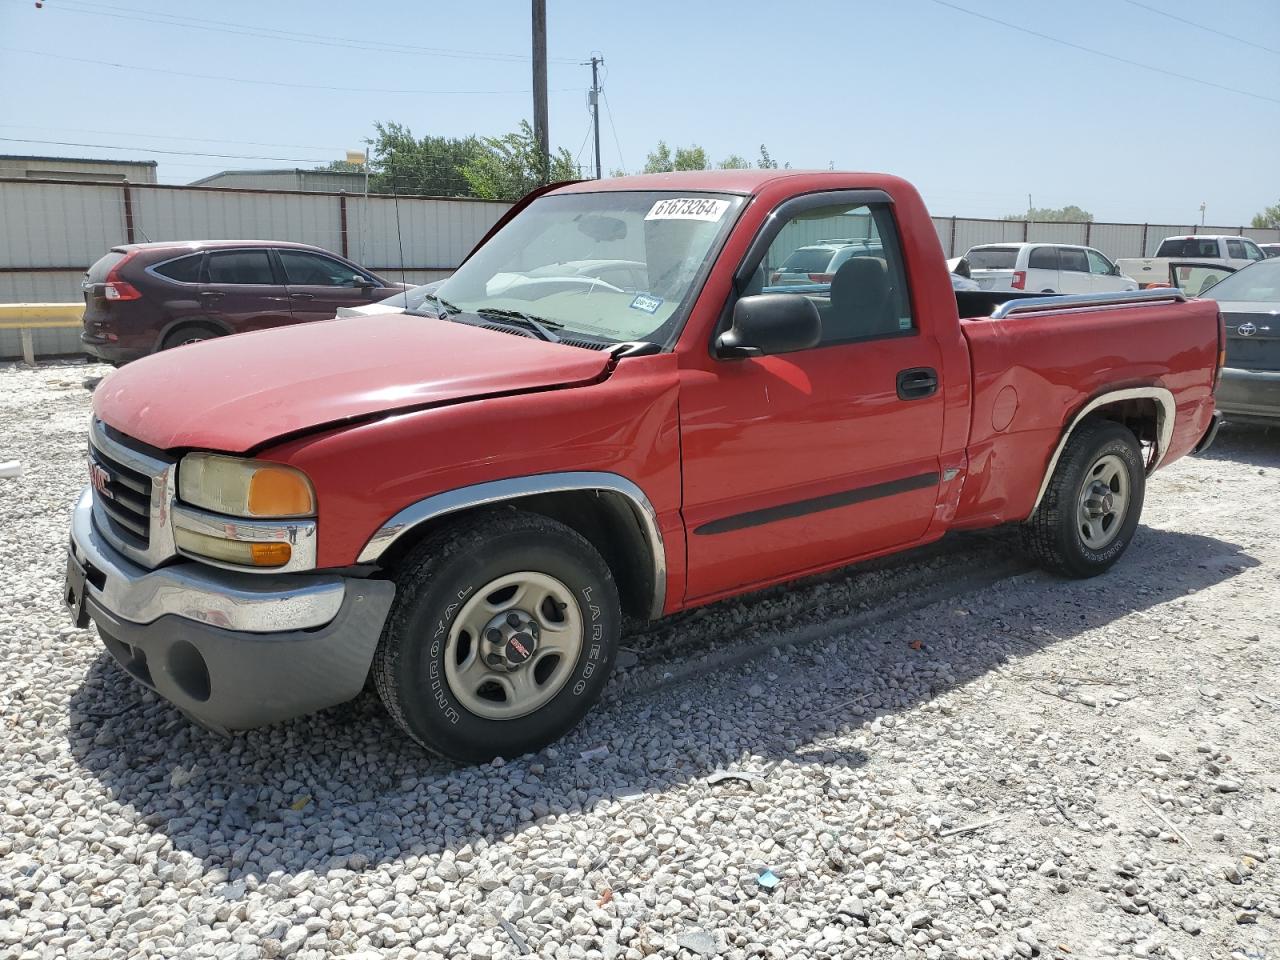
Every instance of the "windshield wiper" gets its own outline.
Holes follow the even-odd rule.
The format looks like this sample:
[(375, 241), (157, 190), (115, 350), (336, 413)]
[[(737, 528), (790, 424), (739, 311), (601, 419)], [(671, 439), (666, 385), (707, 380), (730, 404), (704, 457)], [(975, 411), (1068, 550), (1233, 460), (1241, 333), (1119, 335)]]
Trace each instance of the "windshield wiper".
[(433, 317), (437, 319), (448, 319), (451, 315), (461, 313), (461, 308), (433, 294), (426, 294), (423, 301), (424, 305), (428, 300), (440, 305), (440, 311), (435, 313), (414, 309), (407, 309), (403, 311), (409, 315)]
[(481, 308), (473, 311), (477, 315), (487, 319), (491, 318), (529, 330), (536, 334), (540, 339), (550, 342), (560, 342), (561, 338), (551, 328), (563, 329), (563, 324), (518, 311), (493, 308)]

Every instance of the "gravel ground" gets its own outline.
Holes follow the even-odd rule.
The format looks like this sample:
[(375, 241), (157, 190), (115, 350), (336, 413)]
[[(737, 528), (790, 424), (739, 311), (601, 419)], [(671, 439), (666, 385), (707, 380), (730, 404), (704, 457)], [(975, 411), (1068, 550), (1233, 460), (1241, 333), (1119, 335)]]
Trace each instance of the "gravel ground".
[(914, 555), (702, 611), (627, 637), (624, 671), (578, 732), (539, 755), (462, 770), (429, 759), (401, 739), (371, 696), (313, 717), (228, 740), (201, 731), (116, 670), (92, 632), (71, 629), (59, 605), (68, 509), (82, 483), (89, 394), (83, 382), (104, 369), (70, 363), (0, 367), (0, 460), (22, 459), (26, 474), (0, 482), (0, 719), (0, 957), (103, 957), (591, 957), (1081, 957), (1260, 958), (1280, 955), (1280, 717), (1280, 518), (1280, 434), (1225, 430), (1210, 457), (1183, 460), (1151, 481), (1144, 524), (1126, 558), (1104, 579), (1065, 583), (1029, 569), (1001, 535), (957, 539)]

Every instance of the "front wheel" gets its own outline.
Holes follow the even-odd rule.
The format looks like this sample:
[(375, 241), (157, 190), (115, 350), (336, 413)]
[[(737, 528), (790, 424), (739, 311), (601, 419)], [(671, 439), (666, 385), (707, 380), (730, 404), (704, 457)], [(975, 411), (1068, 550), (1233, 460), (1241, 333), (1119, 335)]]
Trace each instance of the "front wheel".
[(543, 747), (574, 727), (600, 695), (612, 669), (620, 633), (621, 614), (616, 585), (607, 565), (588, 541), (567, 526), (540, 515), (503, 510), (464, 520), (427, 539), (408, 560), (397, 578), (397, 595), (373, 663), (373, 675), (380, 696), (397, 725), (430, 751), (462, 762), (480, 762), (497, 756), (514, 757)]
[(1145, 469), (1139, 441), (1127, 427), (1110, 421), (1097, 421), (1083, 425), (1069, 438), (1038, 508), (1023, 528), (1023, 542), (1029, 553), (1044, 567), (1066, 575), (1081, 578), (1096, 576), (1108, 570), (1127, 549), (1139, 521), (1145, 492)]

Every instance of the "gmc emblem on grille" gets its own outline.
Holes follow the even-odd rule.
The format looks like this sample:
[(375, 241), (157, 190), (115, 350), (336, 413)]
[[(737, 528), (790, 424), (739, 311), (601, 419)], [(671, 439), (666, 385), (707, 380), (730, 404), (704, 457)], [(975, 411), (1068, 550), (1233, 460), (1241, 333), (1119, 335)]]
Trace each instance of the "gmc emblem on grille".
[(89, 465), (90, 480), (96, 493), (108, 499), (115, 499), (108, 486), (113, 478), (109, 472), (98, 463), (91, 461)]

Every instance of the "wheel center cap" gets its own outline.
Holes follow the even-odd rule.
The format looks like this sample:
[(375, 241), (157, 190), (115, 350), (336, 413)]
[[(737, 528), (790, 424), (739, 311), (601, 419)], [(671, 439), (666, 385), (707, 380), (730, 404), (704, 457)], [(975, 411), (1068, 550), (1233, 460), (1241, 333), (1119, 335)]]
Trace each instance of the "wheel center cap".
[(513, 666), (519, 666), (528, 660), (536, 648), (536, 641), (530, 633), (518, 633), (508, 639), (505, 647), (504, 654), (509, 664)]
[(527, 611), (517, 609), (506, 611), (494, 617), (485, 627), (482, 640), (484, 660), (495, 669), (503, 671), (515, 670), (526, 664), (538, 649), (540, 632), (539, 625)]

